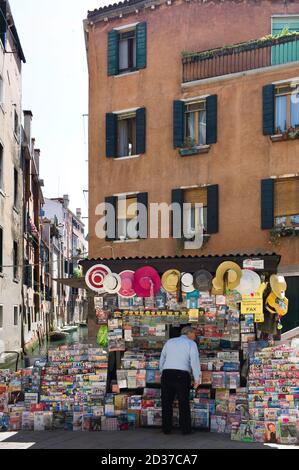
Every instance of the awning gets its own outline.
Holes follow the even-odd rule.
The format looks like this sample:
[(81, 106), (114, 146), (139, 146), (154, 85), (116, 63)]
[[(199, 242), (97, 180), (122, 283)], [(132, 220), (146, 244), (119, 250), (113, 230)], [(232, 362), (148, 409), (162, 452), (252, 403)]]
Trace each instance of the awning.
[(114, 272), (118, 273), (124, 270), (136, 270), (141, 267), (149, 265), (157, 269), (158, 272), (162, 273), (170, 269), (178, 269), (182, 272), (188, 272), (193, 273), (198, 270), (205, 269), (214, 274), (219, 266), (223, 261), (232, 261), (238, 263), (242, 269), (244, 266), (244, 261), (249, 260), (258, 260), (263, 261), (263, 268), (259, 270), (270, 274), (276, 273), (280, 262), (281, 256), (275, 253), (259, 253), (257, 254), (240, 254), (197, 256), (151, 257), (111, 258), (102, 258), (86, 260), (81, 260), (79, 263), (83, 268), (84, 275), (93, 266), (97, 264), (104, 264)]
[(80, 278), (61, 278), (53, 279), (53, 281), (55, 281), (60, 284), (74, 288), (87, 289), (87, 286), (86, 286), (84, 277)]

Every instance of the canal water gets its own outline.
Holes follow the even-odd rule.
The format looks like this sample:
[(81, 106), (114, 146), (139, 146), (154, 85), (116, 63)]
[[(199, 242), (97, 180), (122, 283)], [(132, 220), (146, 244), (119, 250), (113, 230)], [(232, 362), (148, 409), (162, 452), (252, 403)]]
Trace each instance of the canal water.
[[(22, 358), (20, 356), (18, 363), (18, 369), (23, 368), (34, 365), (35, 360), (42, 359), (46, 359), (48, 350), (57, 348), (62, 345), (69, 345), (77, 343), (88, 343), (88, 328), (79, 326), (77, 330), (68, 334), (66, 338), (58, 341), (52, 342), (46, 340), (48, 339), (44, 339), (41, 345), (37, 347), (31, 352)], [(5, 367), (15, 370), (16, 361), (14, 360), (14, 361)]]

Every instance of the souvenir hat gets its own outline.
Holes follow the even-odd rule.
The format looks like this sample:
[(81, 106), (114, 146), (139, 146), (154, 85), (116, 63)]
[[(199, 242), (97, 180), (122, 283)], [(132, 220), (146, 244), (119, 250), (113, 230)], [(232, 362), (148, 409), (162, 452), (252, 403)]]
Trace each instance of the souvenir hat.
[(206, 270), (200, 270), (194, 273), (194, 285), (197, 290), (204, 292), (210, 291), (212, 287), (212, 277), (211, 273)]
[(159, 291), (161, 286), (161, 280), (158, 272), (154, 268), (149, 266), (146, 266), (139, 269), (135, 272), (134, 279), (134, 289), (136, 293), (139, 297), (150, 297), (152, 293), (156, 296)]
[(249, 295), (253, 293), (257, 293), (259, 291), (261, 284), (261, 280), (258, 274), (255, 272), (251, 270), (243, 269), (242, 272), (242, 276), (240, 282), (240, 283), (236, 288), (237, 291), (242, 295)]
[(101, 264), (97, 264), (90, 268), (87, 272), (85, 278), (86, 285), (92, 290), (99, 293), (103, 293), (106, 291), (103, 287), (103, 282), (106, 276), (111, 273), (111, 270), (106, 266)]
[(164, 273), (162, 277), (162, 285), (164, 289), (168, 292), (172, 293), (176, 292), (180, 281), (181, 275), (179, 271), (175, 269), (171, 270), (169, 270)]
[(107, 293), (112, 293), (110, 294), (118, 293), (121, 287), (121, 279), (119, 275), (115, 273), (110, 273), (112, 274), (108, 274), (104, 279), (103, 283), (103, 287)]
[(194, 285), (193, 284), (193, 275), (189, 273), (183, 273), (182, 277), (181, 278), (181, 284), (182, 292), (189, 293), (189, 292), (193, 292), (195, 289)]
[(230, 261), (225, 262), (221, 263), (216, 272), (216, 276), (213, 280), (213, 287), (217, 290), (224, 290), (224, 276), (227, 272), (227, 287), (230, 291), (234, 289), (239, 285), (242, 274), (242, 270), (238, 264)]
[(133, 286), (134, 278), (134, 271), (126, 270), (119, 274), (121, 281), (121, 287), (118, 293), (118, 295), (124, 298), (131, 298), (135, 297), (136, 293)]
[(276, 296), (275, 292), (271, 292), (267, 298), (266, 300), (265, 307), (270, 313), (276, 314), (276, 312), (279, 316), (283, 316), (287, 314), (288, 310), (288, 299), (285, 297), (282, 299)]
[(284, 276), (274, 274), (270, 276), (270, 285), (272, 290), (276, 295), (278, 297), (282, 299), (284, 298), (286, 289), (287, 289), (287, 284), (285, 280)]

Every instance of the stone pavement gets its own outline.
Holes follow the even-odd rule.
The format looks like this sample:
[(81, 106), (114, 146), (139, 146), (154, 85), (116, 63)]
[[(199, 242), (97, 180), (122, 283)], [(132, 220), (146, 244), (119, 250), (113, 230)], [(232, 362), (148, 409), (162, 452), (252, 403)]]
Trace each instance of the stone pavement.
[(196, 432), (192, 435), (188, 436), (182, 436), (179, 431), (175, 431), (172, 435), (164, 435), (160, 430), (154, 429), (140, 429), (136, 431), (110, 432), (70, 432), (66, 431), (30, 432), (0, 433), (0, 449), (22, 449), (26, 448), (35, 449), (102, 449), (106, 450), (115, 449), (271, 449), (271, 447), (288, 448), (299, 448), (298, 446), (288, 446), (266, 445), (259, 443), (246, 443), (231, 441), (229, 435), (204, 432)]

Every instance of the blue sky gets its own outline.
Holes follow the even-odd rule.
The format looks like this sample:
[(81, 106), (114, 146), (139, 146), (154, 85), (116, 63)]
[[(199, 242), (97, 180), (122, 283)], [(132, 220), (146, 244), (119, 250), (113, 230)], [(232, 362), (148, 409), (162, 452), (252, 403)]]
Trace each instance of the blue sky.
[(57, 2), (50, 0), (9, 0), (27, 62), (23, 67), (23, 109), (30, 109), (33, 113), (33, 135), (36, 139), (36, 147), (41, 149), (41, 176), (45, 181), (44, 196), (54, 197), (70, 194), (70, 208), (75, 211), (76, 207), (82, 207), (83, 216), (88, 216), (87, 194), (84, 198), (83, 191), (88, 189), (88, 136), (87, 119), (82, 116), (88, 113), (88, 75), (82, 22), (88, 11), (112, 2), (108, 0), (61, 0)]

